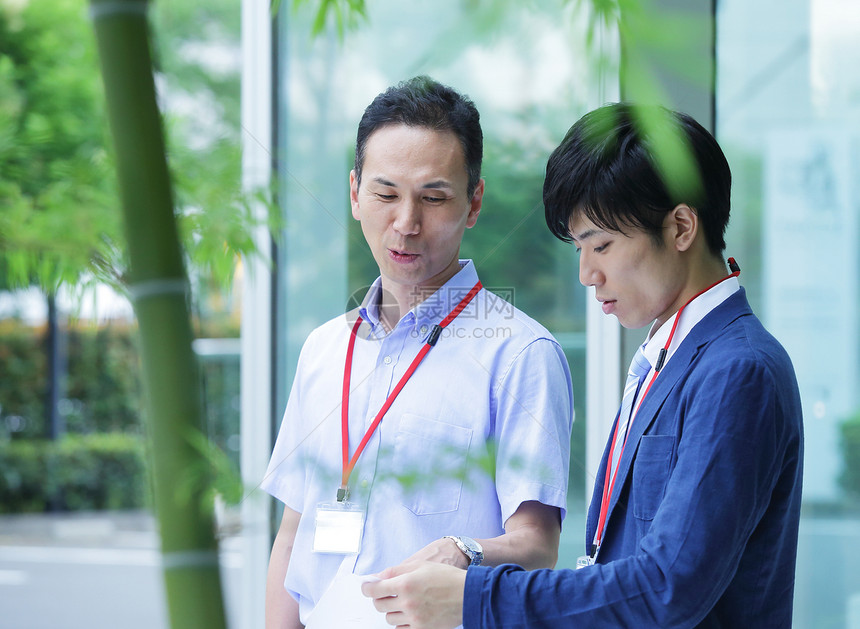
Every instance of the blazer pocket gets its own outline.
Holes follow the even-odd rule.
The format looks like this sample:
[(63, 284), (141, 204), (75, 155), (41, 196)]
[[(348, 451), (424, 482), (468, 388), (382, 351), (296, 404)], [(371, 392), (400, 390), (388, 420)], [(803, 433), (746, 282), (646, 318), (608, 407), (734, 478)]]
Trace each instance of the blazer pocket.
[(632, 497), (634, 517), (644, 520), (652, 520), (663, 499), (671, 468), (671, 462), (675, 441), (675, 437), (671, 435), (644, 435), (640, 440), (637, 453), (633, 465)]
[(467, 468), (468, 456), (473, 430), (464, 427), (428, 419), (414, 415), (405, 414), (401, 417), (399, 429), (395, 436), (394, 455), (394, 466), (403, 505), (417, 515), (426, 515), (450, 512), (458, 510)]

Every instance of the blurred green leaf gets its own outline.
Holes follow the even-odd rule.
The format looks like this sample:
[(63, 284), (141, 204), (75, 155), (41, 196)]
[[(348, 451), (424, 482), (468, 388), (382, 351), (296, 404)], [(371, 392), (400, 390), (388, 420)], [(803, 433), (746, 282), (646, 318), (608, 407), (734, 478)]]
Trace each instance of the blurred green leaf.
[[(24, 3), (0, 3), (0, 195), (0, 288), (17, 288), (35, 284), (52, 293), (61, 285), (79, 286), (105, 282), (122, 292), (127, 271), (126, 248), (104, 107), (104, 98), (86, 0), (30, 0)], [(276, 208), (269, 202), (263, 205), (271, 215), (260, 217), (250, 208), (259, 198), (271, 198), (266, 191), (243, 191), (241, 183), (241, 146), (239, 57), (240, 25), (233, 0), (205, 2), (150, 3), (155, 34), (159, 87), (170, 112), (166, 125), (177, 212), (191, 276), (202, 285), (229, 286), (239, 258), (257, 255), (252, 230), (275, 223)]]

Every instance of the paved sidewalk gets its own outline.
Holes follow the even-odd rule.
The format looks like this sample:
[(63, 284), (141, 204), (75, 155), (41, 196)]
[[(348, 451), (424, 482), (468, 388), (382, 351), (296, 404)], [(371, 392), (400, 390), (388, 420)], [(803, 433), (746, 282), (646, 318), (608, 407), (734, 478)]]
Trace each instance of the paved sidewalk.
[[(0, 629), (142, 629), (168, 629), (166, 601), (157, 521), (148, 511), (0, 515)], [(227, 536), (220, 540), (219, 551), (226, 610), (232, 626), (238, 627), (241, 587), (242, 548), (239, 537)]]
[(159, 545), (155, 518), (147, 511), (106, 511), (101, 512), (44, 513), (32, 514), (0, 515), (0, 546), (60, 546), (157, 549)]
[(166, 603), (155, 522), (150, 513), (142, 512), (101, 512), (0, 515), (0, 629), (116, 629), (167, 629)]

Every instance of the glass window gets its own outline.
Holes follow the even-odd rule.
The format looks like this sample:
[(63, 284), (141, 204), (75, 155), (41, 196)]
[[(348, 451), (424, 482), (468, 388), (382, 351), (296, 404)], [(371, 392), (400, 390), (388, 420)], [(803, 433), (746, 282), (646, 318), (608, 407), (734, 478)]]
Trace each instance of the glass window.
[(571, 465), (570, 504), (560, 565), (572, 567), (581, 551), (585, 499), (584, 418), (585, 292), (578, 281), (574, 248), (554, 240), (546, 230), (541, 199), (545, 160), (575, 119), (607, 98), (601, 87), (601, 80), (618, 72), (595, 61), (601, 52), (599, 37), (589, 51), (586, 17), (576, 13), (571, 3), (559, 0), (525, 6), (515, 3), (467, 3), (450, 0), (431, 3), (404, 3), (385, 0), (368, 4), (369, 16), (339, 41), (337, 35), (310, 36), (312, 15), (283, 9), (280, 16), (277, 87), (279, 196), (287, 226), (279, 241), (277, 313), (278, 387), (275, 413), (283, 411), (300, 347), (312, 328), (354, 306), (378, 272), (357, 223), (350, 215), (347, 178), (353, 162), (356, 129), (363, 110), (377, 94), (393, 83), (424, 73), (471, 96), (481, 113), (485, 142), (483, 172), (487, 189), (478, 225), (466, 234), (460, 256), (473, 259), (486, 287), (511, 299), (515, 305), (548, 327), (563, 346), (572, 369), (576, 409)]
[(768, 329), (783, 343), (793, 360), (800, 385), (805, 423), (804, 496), (797, 567), (795, 627), (860, 627), (860, 512), (857, 505), (860, 494), (860, 331), (860, 278), (858, 184), (860, 169), (860, 72), (855, 61), (860, 58), (860, 5), (851, 0), (725, 0), (718, 3), (718, 71), (717, 108), (718, 136), (733, 167), (734, 193), (728, 253), (738, 258), (750, 301)]

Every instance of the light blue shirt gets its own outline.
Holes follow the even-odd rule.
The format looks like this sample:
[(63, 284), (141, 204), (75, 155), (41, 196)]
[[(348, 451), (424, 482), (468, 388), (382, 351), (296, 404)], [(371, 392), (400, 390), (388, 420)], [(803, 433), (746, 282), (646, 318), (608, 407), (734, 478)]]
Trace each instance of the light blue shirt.
[[(339, 570), (368, 574), (396, 565), (430, 542), (448, 534), (490, 539), (504, 533), (504, 524), (522, 502), (535, 500), (565, 511), (573, 405), (571, 379), (563, 351), (547, 330), (502, 298), (482, 288), (469, 305), (444, 331), (390, 408), (357, 463), (350, 480), (350, 500), (367, 509), (362, 544), (359, 555), (327, 555), (312, 552), (315, 507), (321, 502), (333, 502), (342, 477), (341, 397), (346, 349), (356, 312), (336, 318), (312, 332), (302, 350), (293, 387), (262, 488), (302, 515), (284, 586), (299, 600), (303, 622)], [(353, 452), (386, 399), (425, 342), (434, 324), (438, 324), (479, 280), (472, 261), (461, 261), (461, 270), (441, 288), (407, 313), (387, 335), (379, 320), (380, 279), (374, 283), (358, 311), (364, 320), (357, 336), (351, 374), (349, 455)]]

